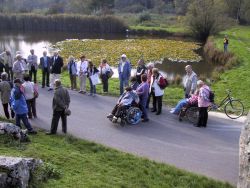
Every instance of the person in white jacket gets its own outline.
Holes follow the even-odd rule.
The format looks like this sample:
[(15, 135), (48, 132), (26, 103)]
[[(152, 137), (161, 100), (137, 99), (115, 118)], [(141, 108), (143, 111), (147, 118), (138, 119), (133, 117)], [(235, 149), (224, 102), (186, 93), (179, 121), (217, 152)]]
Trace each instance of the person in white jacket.
[(164, 93), (164, 89), (161, 89), (159, 85), (160, 81), (161, 83), (163, 79), (164, 79), (162, 75), (160, 74), (158, 69), (157, 68), (153, 68), (152, 73), (153, 73), (151, 77), (150, 86), (150, 94), (152, 91), (153, 101), (153, 107), (151, 111), (152, 112), (156, 112), (156, 115), (160, 115), (162, 110), (162, 100)]
[(185, 98), (189, 98), (196, 90), (197, 86), (197, 74), (192, 70), (192, 66), (191, 65), (187, 65), (185, 68), (187, 74), (186, 75), (184, 79), (184, 84)]
[(81, 93), (85, 94), (86, 92), (86, 85), (87, 75), (88, 61), (87, 61), (85, 56), (83, 54), (83, 57), (82, 55), (80, 59), (82, 60), (78, 63), (78, 67), (80, 67), (76, 70), (78, 71), (77, 74), (79, 78), (79, 82), (80, 88), (79, 93)]

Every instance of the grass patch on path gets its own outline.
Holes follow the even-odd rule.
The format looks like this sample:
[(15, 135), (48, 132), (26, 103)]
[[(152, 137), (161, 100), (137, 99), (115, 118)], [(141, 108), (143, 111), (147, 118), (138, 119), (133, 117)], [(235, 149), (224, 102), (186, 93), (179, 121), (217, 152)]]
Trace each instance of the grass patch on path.
[(157, 187), (171, 188), (175, 187), (190, 188), (229, 188), (234, 187), (229, 184), (217, 181), (198, 175), (181, 170), (171, 166), (155, 162), (142, 158), (136, 157), (132, 155), (108, 148), (101, 145), (86, 141), (73, 138), (72, 136), (48, 136), (44, 134), (44, 132), (39, 131), (38, 135), (31, 136), (31, 143), (27, 144), (23, 147), (6, 144), (6, 140), (1, 139), (1, 134), (0, 137), (0, 151), (1, 155), (12, 156), (17, 156), (39, 158), (45, 162), (53, 165), (57, 170), (61, 172), (61, 178), (57, 179), (51, 179), (36, 186), (39, 188), (52, 188), (56, 187), (65, 188), (72, 187), (76, 188), (89, 187), (144, 187)]
[(230, 88), (232, 91), (232, 96), (242, 101), (245, 107), (246, 111), (250, 110), (250, 27), (242, 26), (238, 26), (223, 32), (216, 36), (215, 37), (216, 46), (223, 51), (223, 40), (225, 33), (229, 38), (229, 51), (234, 53), (238, 57), (240, 61), (240, 65), (220, 75), (220, 80), (213, 85), (213, 89), (215, 90), (217, 99), (221, 99), (226, 95), (225, 90)]

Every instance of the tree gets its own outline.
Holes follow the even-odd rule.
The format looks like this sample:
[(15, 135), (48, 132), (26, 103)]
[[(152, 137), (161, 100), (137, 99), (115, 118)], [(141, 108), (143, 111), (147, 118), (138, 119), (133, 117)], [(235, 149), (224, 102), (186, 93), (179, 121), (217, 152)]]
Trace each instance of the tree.
[(204, 41), (208, 38), (209, 35), (214, 34), (224, 29), (226, 21), (224, 5), (221, 1), (217, 0), (193, 0), (193, 1), (188, 8), (187, 17), (187, 23), (194, 36)]
[(190, 4), (191, 0), (174, 0), (174, 5), (176, 13), (181, 15), (185, 15), (187, 11), (188, 5)]

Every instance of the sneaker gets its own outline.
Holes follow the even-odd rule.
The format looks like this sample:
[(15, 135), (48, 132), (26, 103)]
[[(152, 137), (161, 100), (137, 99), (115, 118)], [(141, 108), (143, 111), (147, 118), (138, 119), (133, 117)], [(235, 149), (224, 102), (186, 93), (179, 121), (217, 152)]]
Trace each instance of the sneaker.
[(110, 114), (106, 117), (109, 118), (113, 118), (114, 115), (112, 114)]
[(170, 113), (174, 114), (174, 110), (175, 111), (173, 108), (170, 112)]
[(113, 123), (116, 123), (118, 119), (115, 115), (112, 120)]
[(49, 88), (48, 91), (54, 90), (53, 89), (53, 88)]
[(49, 131), (49, 132), (44, 133), (47, 135), (53, 135), (57, 133), (53, 133)]
[(87, 95), (90, 96), (92, 96), (92, 93), (88, 93)]
[(148, 117), (147, 119), (142, 119), (142, 122), (148, 122), (149, 121)]
[(37, 134), (37, 131), (33, 130), (29, 131), (28, 130), (28, 134)]
[(88, 92), (84, 91), (81, 93), (85, 94)]
[(81, 90), (77, 93), (83, 93), (83, 91)]

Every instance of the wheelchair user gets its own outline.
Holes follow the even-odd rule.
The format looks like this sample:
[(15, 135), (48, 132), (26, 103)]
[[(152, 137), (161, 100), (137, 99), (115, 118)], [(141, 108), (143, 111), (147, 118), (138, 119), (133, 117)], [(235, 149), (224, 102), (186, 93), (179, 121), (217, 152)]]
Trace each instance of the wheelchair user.
[(172, 108), (170, 112), (170, 113), (178, 115), (183, 107), (194, 106), (198, 106), (198, 95), (199, 93), (197, 89), (194, 94), (193, 94), (188, 98), (183, 99), (179, 101), (175, 108)]
[(117, 118), (118, 119), (121, 112), (134, 104), (138, 104), (139, 102), (139, 98), (137, 94), (133, 91), (131, 87), (127, 87), (126, 86), (125, 91), (120, 97), (117, 102), (117, 103), (111, 113), (111, 114), (108, 115), (107, 118), (112, 118), (112, 122), (117, 122)]

